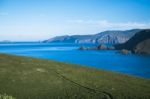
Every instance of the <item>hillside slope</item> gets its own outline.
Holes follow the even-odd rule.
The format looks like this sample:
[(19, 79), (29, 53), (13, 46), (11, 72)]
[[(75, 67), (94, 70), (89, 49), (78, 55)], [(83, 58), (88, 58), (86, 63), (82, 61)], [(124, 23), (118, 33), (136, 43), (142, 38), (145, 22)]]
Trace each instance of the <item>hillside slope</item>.
[(13, 97), (17, 99), (149, 99), (150, 97), (150, 80), (147, 79), (131, 77), (129, 76), (116, 73), (93, 69), (77, 65), (66, 64), (64, 63), (47, 60), (43, 60), (26, 57), (14, 56), (10, 55), (0, 54), (0, 95), (6, 94)]
[(135, 53), (139, 53), (150, 54), (150, 29), (147, 29), (143, 30), (137, 33), (129, 40), (125, 43), (123, 44), (116, 45), (115, 48), (120, 50), (121, 49), (125, 49), (130, 50)]
[(67, 36), (69, 35), (63, 36), (59, 36), (52, 38), (49, 39), (42, 42), (53, 42), (57, 43), (55, 42), (60, 43), (58, 42), (65, 43), (92, 43), (107, 44), (114, 44), (123, 43), (130, 39), (134, 34), (140, 31), (140, 29), (132, 29), (134, 30), (118, 31), (105, 31), (97, 34), (91, 35), (79, 35)]

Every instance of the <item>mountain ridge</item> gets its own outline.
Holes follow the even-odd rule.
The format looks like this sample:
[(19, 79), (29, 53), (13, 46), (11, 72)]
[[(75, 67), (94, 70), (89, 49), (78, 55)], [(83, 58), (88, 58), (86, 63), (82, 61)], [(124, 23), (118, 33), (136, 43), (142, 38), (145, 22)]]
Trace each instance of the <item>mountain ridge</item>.
[(142, 30), (140, 29), (133, 29), (131, 30), (123, 30), (125, 31), (119, 30), (115, 30), (105, 31), (95, 34), (91, 35), (93, 34), (85, 35), (74, 35), (68, 36), (70, 35), (58, 36), (55, 37), (42, 41), (46, 43), (52, 42), (59, 43), (61, 42), (62, 44), (62, 42), (65, 43), (95, 43), (102, 44), (100, 43), (105, 44), (118, 44), (126, 42), (128, 40), (134, 35), (138, 32)]
[(125, 49), (130, 50), (134, 53), (145, 54), (150, 54), (150, 29), (147, 29), (143, 30), (137, 33), (130, 39), (126, 42), (122, 44), (115, 45), (115, 47), (118, 51), (119, 50)]

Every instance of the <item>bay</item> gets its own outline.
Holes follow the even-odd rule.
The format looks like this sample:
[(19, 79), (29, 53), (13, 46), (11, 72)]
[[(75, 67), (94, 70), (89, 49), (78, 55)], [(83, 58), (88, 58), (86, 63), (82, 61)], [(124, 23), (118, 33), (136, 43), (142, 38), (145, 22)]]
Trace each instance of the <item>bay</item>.
[(33, 42), (27, 43), (22, 43), (16, 42), (18, 43), (1, 43), (0, 46), (0, 53), (5, 53), (18, 55), (25, 56), (29, 56), (38, 58), (47, 59), (63, 62), (69, 63), (82, 65), (87, 66), (94, 68), (112, 71), (123, 73), (125, 74), (137, 76), (146, 78), (150, 78), (150, 56), (148, 55), (137, 55), (133, 54), (125, 55), (122, 54), (117, 51), (113, 50), (106, 50), (108, 51), (100, 50), (79, 50), (77, 49), (81, 46), (85, 46), (90, 47), (95, 46), (97, 45), (89, 44), (80, 44), (60, 43), (31, 43)]

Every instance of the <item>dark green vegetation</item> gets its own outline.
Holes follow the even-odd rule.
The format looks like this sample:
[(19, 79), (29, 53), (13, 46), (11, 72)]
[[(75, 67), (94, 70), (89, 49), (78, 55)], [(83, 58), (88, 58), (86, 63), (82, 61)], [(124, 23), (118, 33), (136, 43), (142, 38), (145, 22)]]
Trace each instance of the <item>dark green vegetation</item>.
[(117, 73), (104, 71), (102, 70), (98, 70), (77, 65), (74, 65), (58, 62), (47, 60), (42, 60), (33, 58), (16, 56), (3, 54), (0, 54), (0, 94), (3, 95), (7, 94), (5, 95), (11, 96), (17, 99), (150, 99), (150, 80), (148, 79), (134, 77)]
[(147, 29), (143, 30), (137, 33), (129, 40), (125, 43), (123, 44), (116, 45), (115, 48), (120, 50), (121, 49), (125, 49), (130, 50), (134, 53), (145, 54), (150, 54), (150, 29)]
[(11, 96), (9, 96), (5, 94), (1, 95), (0, 93), (0, 99), (17, 99)]

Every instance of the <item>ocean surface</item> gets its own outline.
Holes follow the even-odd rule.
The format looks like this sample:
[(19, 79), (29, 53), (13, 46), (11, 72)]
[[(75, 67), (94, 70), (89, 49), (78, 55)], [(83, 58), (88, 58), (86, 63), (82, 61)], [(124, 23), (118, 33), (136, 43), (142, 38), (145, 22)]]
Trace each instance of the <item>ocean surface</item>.
[(136, 55), (132, 54), (128, 55), (124, 55), (120, 53), (117, 51), (113, 51), (93, 50), (79, 50), (77, 49), (81, 46), (86, 46), (88, 47), (95, 46), (97, 45), (85, 44), (77, 44), (59, 43), (0, 43), (0, 53), (7, 53), (24, 56), (29, 56), (38, 58), (54, 60), (64, 62), (75, 64), (78, 64), (95, 68), (100, 69), (118, 72), (130, 75), (132, 75), (146, 78), (150, 78), (150, 56), (146, 55)]

